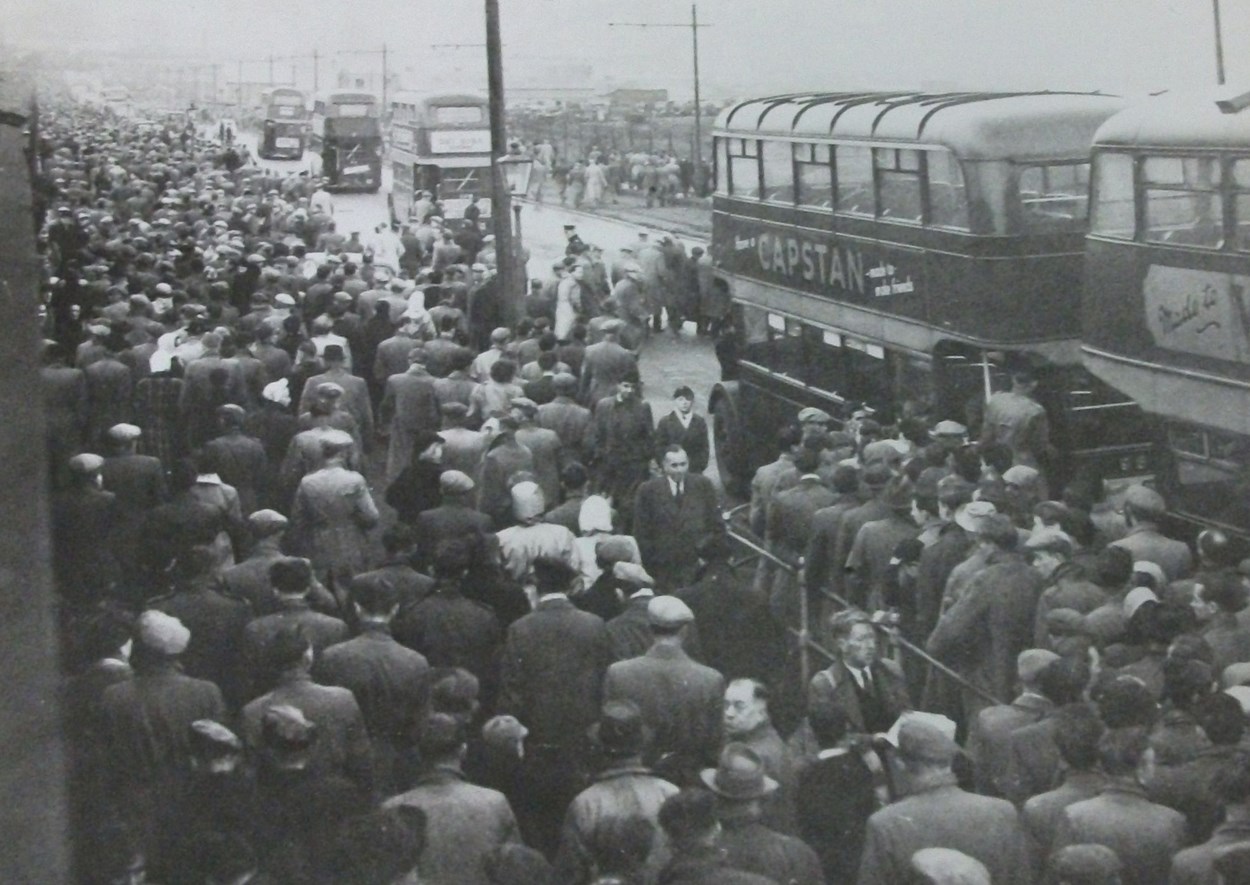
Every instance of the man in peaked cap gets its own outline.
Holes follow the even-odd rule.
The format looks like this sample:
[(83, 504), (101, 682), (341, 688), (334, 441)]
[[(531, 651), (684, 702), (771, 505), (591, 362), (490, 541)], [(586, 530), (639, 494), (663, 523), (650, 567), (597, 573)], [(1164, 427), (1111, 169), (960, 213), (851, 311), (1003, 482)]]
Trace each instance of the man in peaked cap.
[(1027, 852), (1027, 841), (1013, 806), (1004, 800), (968, 793), (958, 787), (950, 766), (960, 751), (955, 739), (955, 722), (932, 713), (910, 712), (903, 714), (886, 737), (897, 748), (891, 757), (895, 778), (907, 795), (870, 816), (858, 881), (864, 885), (880, 885), (907, 881), (915, 853), (926, 848), (943, 848), (960, 852), (980, 862), (990, 871), (992, 883), (1028, 883), (1034, 880)]
[[(641, 763), (648, 736), (639, 708), (628, 701), (615, 701), (604, 704), (599, 720), (589, 731), (589, 736), (603, 763), (592, 784), (580, 793), (570, 805), (566, 816), (561, 843), (554, 865), (556, 881), (567, 882), (586, 881), (591, 870), (594, 846), (607, 830), (621, 825), (628, 818), (641, 817), (658, 828), (659, 811), (666, 799), (678, 792), (677, 787), (653, 773)], [(657, 831), (650, 844), (653, 858), (661, 842)]]
[(720, 843), (730, 864), (739, 869), (800, 885), (814, 885), (824, 881), (819, 858), (811, 848), (797, 838), (776, 832), (761, 823), (762, 802), (778, 790), (778, 782), (766, 774), (764, 763), (755, 751), (740, 742), (729, 742), (721, 752), (716, 767), (704, 769), (698, 774), (704, 785), (716, 795), (716, 813), (722, 827)]
[(101, 488), (104, 459), (94, 453), (83, 453), (68, 459), (71, 486), (55, 494), (52, 504), (53, 567), (59, 591), (70, 600), (91, 603), (103, 596), (121, 576), (112, 541), (112, 533), (116, 526), (119, 510), (115, 494)]
[(117, 556), (125, 571), (133, 570), (140, 557), (142, 526), (149, 512), (167, 500), (164, 466), (157, 457), (138, 454), (138, 442), (143, 432), (135, 425), (122, 423), (110, 428), (107, 435), (109, 453), (100, 468), (102, 487), (116, 496), (119, 520), (114, 536), (118, 541)]
[(1161, 534), (1158, 525), (1167, 512), (1166, 502), (1157, 491), (1141, 485), (1133, 485), (1124, 492), (1122, 504), (1125, 518), (1129, 527), (1129, 534), (1111, 544), (1129, 551), (1135, 561), (1144, 560), (1153, 562), (1163, 569), (1169, 581), (1175, 581), (1188, 576), (1192, 568), (1192, 554), (1187, 544)]
[(608, 700), (628, 700), (637, 704), (655, 737), (648, 759), (658, 766), (660, 773), (688, 774), (715, 759), (721, 739), (724, 680), (720, 673), (691, 660), (683, 646), (694, 616), (690, 608), (676, 596), (655, 596), (647, 605), (653, 641), (645, 654), (612, 664), (605, 677), (604, 694)]
[(157, 611), (145, 611), (138, 619), (135, 645), (131, 658), (134, 678), (108, 687), (99, 702), (105, 738), (110, 754), (109, 763), (119, 790), (114, 799), (144, 834), (155, 834), (171, 813), (181, 779), (190, 766), (192, 752), (191, 725), (201, 719), (223, 721), (227, 712), (221, 692), (215, 684), (182, 674), (176, 662), (190, 642), (190, 631), (177, 619)]

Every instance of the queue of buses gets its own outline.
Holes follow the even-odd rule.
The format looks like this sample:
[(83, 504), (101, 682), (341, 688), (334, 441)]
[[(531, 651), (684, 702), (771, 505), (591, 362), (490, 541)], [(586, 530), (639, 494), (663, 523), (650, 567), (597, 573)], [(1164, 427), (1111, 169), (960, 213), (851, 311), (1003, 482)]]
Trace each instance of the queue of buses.
[(292, 88), (280, 87), (266, 90), (262, 97), (263, 119), (258, 154), (265, 159), (298, 159), (311, 150), (313, 170), (332, 190), (376, 192), (381, 185), (384, 163), (389, 162), (392, 174), (390, 209), (393, 220), (410, 220), (420, 191), (429, 191), (441, 202), (446, 221), (456, 222), (464, 218), (464, 211), (476, 196), (480, 223), (488, 223), (491, 212), (491, 145), (487, 99), (479, 95), (399, 92), (389, 103), (389, 152), (385, 149), (383, 106), (376, 96), (365, 92), (337, 91), (317, 96), (309, 114), (304, 93)]
[(1250, 100), (1164, 95), (1136, 105), (1100, 93), (870, 93), (796, 94), (738, 102), (721, 113), (714, 128), (713, 283), (732, 296), (737, 343), (732, 369), (709, 397), (718, 459), (726, 486), (742, 489), (756, 467), (776, 456), (768, 436), (743, 430), (782, 426), (801, 406), (817, 406), (843, 419), (862, 406), (889, 422), (911, 415), (958, 420), (977, 434), (986, 397), (1007, 387), (1014, 367), (1033, 369), (1058, 453), (1046, 466), (1053, 493), (1074, 481), (1108, 492), (1133, 481), (1154, 482), (1187, 529), (1216, 524), (1250, 537), (1250, 109)]

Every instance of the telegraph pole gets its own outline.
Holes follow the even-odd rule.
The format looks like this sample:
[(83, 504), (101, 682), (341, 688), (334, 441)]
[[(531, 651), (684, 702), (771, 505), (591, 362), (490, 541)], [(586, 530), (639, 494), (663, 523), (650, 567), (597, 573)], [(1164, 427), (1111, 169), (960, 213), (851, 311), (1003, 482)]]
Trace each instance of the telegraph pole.
[(315, 47), (312, 52), (313, 68), (313, 90), (315, 95), (319, 90), (319, 52)]
[(1215, 40), (1216, 64), (1217, 82), (1220, 86), (1226, 83), (1225, 75), (1224, 55), (1222, 39), (1220, 0), (1213, 0), (1213, 9)]
[(387, 60), (388, 56), (386, 43), (383, 42), (381, 51), (382, 73), (381, 98), (382, 104), (382, 112), (384, 116), (387, 110), (388, 72)]
[(275, 81), (274, 78), (274, 58), (271, 54), (268, 59), (268, 75), (269, 85), (273, 86)]
[(525, 293), (521, 289), (525, 277), (519, 266), (519, 256), (513, 245), (511, 222), (510, 196), (498, 160), (507, 153), (504, 88), (499, 0), (485, 0), (487, 72), (491, 139), (491, 186), (492, 201), (491, 212), (494, 231), (499, 278), (498, 292), (505, 321), (510, 324), (516, 319)]
[(692, 33), (694, 92), (695, 109), (694, 114), (695, 138), (693, 153), (694, 176), (696, 189), (700, 188), (703, 180), (702, 169), (702, 141), (700, 77), (699, 64), (699, 29), (711, 27), (711, 24), (700, 24), (697, 15), (697, 4), (691, 4), (691, 23), (609, 22), (608, 27), (651, 28), (690, 28)]
[(242, 109), (243, 103), (243, 61), (239, 60), (237, 64), (237, 104), (240, 109)]

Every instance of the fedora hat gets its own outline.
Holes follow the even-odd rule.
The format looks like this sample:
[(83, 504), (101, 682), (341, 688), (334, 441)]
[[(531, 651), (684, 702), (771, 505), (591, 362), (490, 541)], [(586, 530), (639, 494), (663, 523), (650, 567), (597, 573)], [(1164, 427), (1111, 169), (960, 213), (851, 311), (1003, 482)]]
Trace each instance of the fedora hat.
[(744, 744), (733, 742), (724, 746), (716, 769), (704, 769), (700, 774), (701, 781), (713, 792), (723, 798), (735, 801), (746, 801), (761, 798), (775, 791), (779, 783), (766, 775), (763, 763), (759, 755)]
[(649, 730), (643, 721), (641, 712), (637, 705), (629, 701), (613, 701), (605, 704), (602, 709), (599, 720), (588, 728), (587, 734), (605, 755), (617, 757), (638, 755), (642, 752), (650, 737)]

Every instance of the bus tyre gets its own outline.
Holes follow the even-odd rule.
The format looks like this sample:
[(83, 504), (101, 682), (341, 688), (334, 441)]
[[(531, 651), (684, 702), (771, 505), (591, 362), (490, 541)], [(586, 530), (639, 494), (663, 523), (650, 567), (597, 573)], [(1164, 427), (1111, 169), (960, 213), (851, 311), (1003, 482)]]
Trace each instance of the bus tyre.
[(728, 495), (738, 498), (746, 497), (747, 483), (743, 477), (741, 429), (734, 395), (723, 390), (712, 407), (713, 439), (718, 470), (722, 485)]

